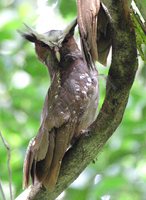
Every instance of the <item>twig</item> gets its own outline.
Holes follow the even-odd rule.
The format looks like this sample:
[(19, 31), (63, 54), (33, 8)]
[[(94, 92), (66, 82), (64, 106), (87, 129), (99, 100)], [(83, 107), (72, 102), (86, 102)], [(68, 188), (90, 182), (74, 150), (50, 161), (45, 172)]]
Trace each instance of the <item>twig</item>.
[(3, 200), (7, 200), (6, 199), (3, 189), (2, 184), (0, 179), (0, 190), (2, 197)]
[(132, 12), (140, 26), (144, 33), (145, 35), (146, 33), (146, 23), (143, 23), (139, 15), (134, 9), (132, 6)]
[(13, 200), (12, 187), (12, 173), (10, 165), (11, 155), (11, 153), (9, 145), (2, 135), (2, 134), (0, 131), (0, 136), (3, 143), (7, 151), (8, 158), (7, 159), (8, 174), (9, 176), (9, 186), (10, 196), (10, 200)]
[(142, 16), (146, 23), (146, 17), (145, 6), (145, 4), (146, 6), (145, 1), (134, 0), (135, 3)]

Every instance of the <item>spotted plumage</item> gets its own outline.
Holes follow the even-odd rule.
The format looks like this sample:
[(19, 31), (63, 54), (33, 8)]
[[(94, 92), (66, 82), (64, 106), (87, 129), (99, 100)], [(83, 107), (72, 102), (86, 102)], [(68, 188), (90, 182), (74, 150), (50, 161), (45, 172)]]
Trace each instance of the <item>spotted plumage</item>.
[(24, 185), (27, 187), (29, 183), (29, 177), (31, 176), (33, 185), (34, 184), (40, 183), (50, 190), (53, 190), (57, 181), (63, 156), (69, 147), (91, 124), (95, 120), (98, 101), (98, 76), (96, 68), (91, 69), (84, 60), (81, 52), (73, 37), (74, 28), (76, 23), (75, 22), (69, 26), (63, 31), (54, 31), (55, 36), (53, 37), (51, 31), (51, 37), (49, 37), (50, 33), (40, 35), (31, 29), (28, 33), (20, 33), (28, 40), (35, 43), (35, 47), (38, 57), (48, 68), (51, 78), (51, 85), (47, 93), (45, 100), (41, 118), (41, 125), (35, 138), (29, 144), (24, 164)]

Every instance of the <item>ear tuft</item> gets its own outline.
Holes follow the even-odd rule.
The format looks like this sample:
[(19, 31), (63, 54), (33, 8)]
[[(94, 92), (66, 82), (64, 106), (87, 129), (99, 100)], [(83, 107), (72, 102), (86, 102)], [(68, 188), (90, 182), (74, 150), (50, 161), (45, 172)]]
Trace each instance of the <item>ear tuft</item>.
[(68, 35), (74, 35), (74, 30), (77, 24), (77, 19), (74, 19), (66, 28), (63, 32), (64, 32), (64, 37), (66, 37)]
[(25, 33), (19, 30), (18, 31), (21, 35), (22, 37), (31, 42), (35, 43), (37, 40), (36, 36), (32, 33)]
[(21, 35), (22, 37), (29, 41), (34, 43), (38, 40), (37, 37), (37, 32), (30, 27), (26, 24), (24, 22), (25, 29), (26, 27), (26, 32), (25, 32), (18, 30), (18, 31)]

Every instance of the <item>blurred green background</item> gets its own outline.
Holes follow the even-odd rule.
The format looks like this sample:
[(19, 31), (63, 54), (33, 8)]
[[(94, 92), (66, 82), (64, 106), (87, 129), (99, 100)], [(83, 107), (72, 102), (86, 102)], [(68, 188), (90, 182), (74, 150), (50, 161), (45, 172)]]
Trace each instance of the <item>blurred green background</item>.
[[(36, 59), (33, 45), (23, 40), (16, 29), (24, 29), (23, 22), (34, 27), (39, 31), (43, 32), (53, 28), (61, 28), (76, 16), (76, 9), (75, 0), (66, 1), (62, 0), (57, 1), (51, 0), (47, 2), (43, 0), (2, 0), (0, 3), (0, 130), (11, 147), (11, 161), (13, 184), (13, 192), (16, 197), (22, 190), (22, 169), (25, 152), (29, 141), (37, 132), (40, 122), (40, 116), (43, 102), (50, 82), (46, 68)], [(87, 168), (71, 186), (57, 199), (72, 200), (146, 200), (146, 109), (146, 65), (139, 57), (139, 69), (137, 73), (136, 79), (131, 91), (128, 105), (122, 122), (118, 129), (107, 143), (102, 151), (95, 161), (95, 163), (91, 163)], [(7, 152), (3, 145), (2, 141), (0, 141), (0, 177), (8, 200), (9, 200), (8, 188)], [(100, 107), (103, 100), (106, 81), (99, 75), (100, 87)], [(98, 65), (100, 74), (108, 74), (108, 69)]]

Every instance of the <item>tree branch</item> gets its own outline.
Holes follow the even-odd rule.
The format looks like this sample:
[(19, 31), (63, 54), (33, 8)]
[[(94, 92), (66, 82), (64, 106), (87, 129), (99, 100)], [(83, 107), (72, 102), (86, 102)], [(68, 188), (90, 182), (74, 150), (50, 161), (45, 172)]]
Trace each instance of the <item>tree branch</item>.
[[(70, 185), (87, 166), (94, 159), (121, 122), (126, 105), (128, 100), (129, 94), (130, 89), (133, 83), (135, 75), (137, 68), (137, 58), (136, 41), (134, 29), (125, 3), (126, 1), (108, 0), (104, 2), (106, 3), (108, 1), (107, 7), (112, 17), (112, 44), (113, 48), (112, 53), (112, 63), (109, 71), (106, 89), (106, 96), (102, 107), (98, 116), (96, 120), (90, 128), (90, 135), (85, 137), (80, 138), (73, 147), (66, 153), (62, 163), (60, 174), (54, 193), (45, 190), (41, 185), (35, 186), (31, 186), (30, 191), (23, 200), (53, 200), (65, 189)], [(17, 200), (22, 200), (22, 198), (18, 197)]]

